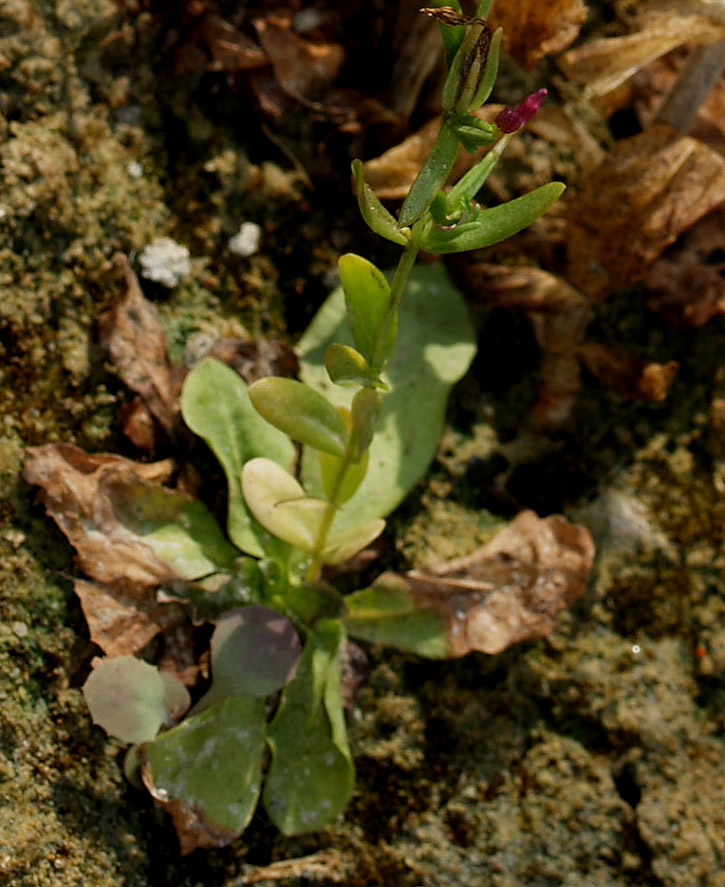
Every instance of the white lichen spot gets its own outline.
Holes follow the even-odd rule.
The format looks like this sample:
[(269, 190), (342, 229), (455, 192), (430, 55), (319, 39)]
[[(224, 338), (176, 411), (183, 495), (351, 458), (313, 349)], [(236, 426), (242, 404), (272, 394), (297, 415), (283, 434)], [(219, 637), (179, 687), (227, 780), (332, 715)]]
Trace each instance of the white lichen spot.
[(243, 257), (248, 257), (256, 253), (259, 249), (262, 230), (260, 226), (252, 222), (243, 222), (238, 231), (229, 241), (229, 250), (234, 254)]
[(170, 238), (158, 238), (144, 248), (139, 257), (142, 277), (172, 289), (191, 271), (190, 253), (188, 249)]

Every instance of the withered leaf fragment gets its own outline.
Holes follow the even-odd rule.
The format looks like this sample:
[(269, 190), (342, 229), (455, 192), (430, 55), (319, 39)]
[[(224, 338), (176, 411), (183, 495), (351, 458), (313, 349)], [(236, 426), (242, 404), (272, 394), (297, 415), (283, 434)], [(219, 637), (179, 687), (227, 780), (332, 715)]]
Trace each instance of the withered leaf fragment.
[(23, 476), (28, 483), (40, 487), (39, 498), (77, 552), (79, 567), (91, 578), (102, 583), (111, 583), (120, 578), (147, 585), (158, 585), (176, 576), (175, 571), (155, 554), (141, 539), (118, 521), (111, 491), (115, 484), (136, 484), (167, 479), (173, 469), (171, 460), (149, 464), (137, 463), (119, 456), (104, 454), (91, 455), (72, 445), (60, 443), (27, 448)]
[(657, 257), (686, 229), (725, 199), (725, 159), (695, 139), (679, 134), (665, 124), (656, 124), (636, 136), (618, 142), (605, 158), (599, 168), (590, 175), (568, 209), (569, 235), (569, 267), (566, 275), (570, 283), (593, 298), (604, 298), (613, 291), (640, 280)]
[(661, 401), (666, 398), (669, 388), (680, 365), (675, 361), (671, 361), (666, 364), (651, 362), (618, 346), (591, 342), (580, 345), (578, 352), (583, 363), (594, 376), (623, 396), (631, 399)]
[(539, 0), (507, 0), (507, 2), (494, 4), (489, 23), (493, 29), (504, 27), (504, 44), (507, 50), (519, 64), (528, 69), (534, 68), (543, 57), (557, 53), (569, 46), (577, 38), (580, 29), (587, 16), (587, 9), (582, 0), (548, 0), (544, 3)]
[(119, 255), (116, 260), (122, 270), (126, 285), (126, 293), (117, 305), (99, 318), (100, 342), (107, 350), (115, 370), (124, 383), (133, 391), (140, 396), (150, 412), (167, 434), (171, 433), (178, 415), (178, 398), (173, 384), (171, 368), (168, 357), (166, 338), (154, 305), (146, 299), (125, 256)]
[(475, 553), (430, 570), (409, 572), (404, 576), (386, 572), (369, 588), (350, 595), (346, 600), (348, 611), (347, 624), (350, 634), (437, 658), (458, 658), (472, 651), (496, 654), (519, 641), (546, 636), (551, 632), (558, 614), (583, 594), (594, 555), (594, 547), (589, 531), (556, 515), (541, 519), (533, 511), (524, 511)]

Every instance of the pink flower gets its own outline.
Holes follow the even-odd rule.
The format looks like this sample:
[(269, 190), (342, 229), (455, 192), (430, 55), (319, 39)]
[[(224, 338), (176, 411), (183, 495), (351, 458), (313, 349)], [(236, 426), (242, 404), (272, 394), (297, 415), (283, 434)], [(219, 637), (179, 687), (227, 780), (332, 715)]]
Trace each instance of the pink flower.
[(548, 92), (546, 88), (542, 88), (527, 97), (515, 108), (508, 107), (501, 111), (495, 119), (495, 123), (503, 133), (514, 133), (531, 120), (538, 111), (542, 104)]

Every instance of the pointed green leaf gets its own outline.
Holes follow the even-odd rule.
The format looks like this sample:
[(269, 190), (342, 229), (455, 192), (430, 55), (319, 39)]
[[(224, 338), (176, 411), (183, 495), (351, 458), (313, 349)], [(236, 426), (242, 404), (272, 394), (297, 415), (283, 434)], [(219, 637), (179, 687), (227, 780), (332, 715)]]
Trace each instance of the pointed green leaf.
[(355, 183), (357, 199), (361, 214), (368, 227), (380, 236), (402, 246), (406, 246), (409, 241), (409, 233), (402, 230), (395, 219), (383, 205), (365, 181), (363, 163), (357, 159), (352, 162), (352, 170)]
[(432, 610), (422, 609), (403, 580), (391, 574), (383, 574), (374, 585), (346, 596), (344, 600), (346, 611), (344, 623), (351, 636), (388, 646), (392, 646), (414, 654), (431, 658), (444, 658), (448, 656), (447, 627), (442, 618)]
[[(130, 655), (111, 658), (105, 658), (92, 670), (83, 687), (83, 692), (94, 723), (100, 726), (110, 735), (128, 743), (139, 743), (152, 740), (163, 725), (171, 722), (167, 705), (167, 687), (157, 668), (144, 661)], [(169, 699), (176, 709), (177, 703)]]
[(409, 226), (425, 213), (438, 193), (444, 186), (458, 154), (459, 142), (455, 133), (444, 121), (432, 150), (415, 180), (401, 208), (399, 222), (403, 226)]
[(264, 554), (260, 529), (254, 523), (244, 503), (240, 483), (242, 467), (252, 457), (264, 455), (286, 468), (291, 466), (294, 455), (294, 447), (286, 436), (263, 420), (253, 407), (249, 398), (246, 384), (236, 372), (216, 359), (206, 358), (194, 367), (185, 380), (181, 396), (181, 409), (184, 420), (190, 429), (205, 440), (223, 467), (228, 485), (228, 534), (233, 543), (244, 552), (259, 557)]
[[(342, 506), (333, 524), (334, 533), (389, 514), (422, 477), (435, 453), (442, 428), (446, 401), (450, 388), (465, 372), (475, 353), (475, 336), (462, 295), (452, 284), (442, 266), (423, 266), (413, 269), (401, 306), (398, 345), (385, 373), (391, 392), (385, 396), (377, 430), (371, 445), (368, 471), (357, 492)], [(332, 341), (351, 343), (343, 292), (339, 288), (326, 301), (299, 343), (301, 375), (307, 383), (324, 391), (339, 406), (350, 407), (354, 394), (349, 388), (331, 387), (324, 365), (324, 353)], [(311, 495), (323, 495), (317, 453), (307, 448), (302, 456), (305, 487)]]
[(279, 707), (268, 729), (268, 742), (272, 755), (263, 795), (263, 804), (272, 821), (286, 835), (313, 831), (329, 825), (346, 806), (353, 789), (354, 771), (346, 736), (340, 689), (340, 675), (337, 657), (344, 635), (341, 624), (335, 620), (321, 623), (308, 636), (295, 679), (283, 691)]
[(246, 502), (257, 520), (275, 536), (306, 551), (310, 551), (314, 548), (327, 504), (324, 500), (308, 498), (299, 483), (278, 465), (270, 460), (259, 457), (247, 463), (242, 471), (242, 486)]
[(421, 239), (421, 248), (434, 254), (443, 254), (473, 250), (489, 246), (507, 239), (532, 223), (551, 207), (565, 189), (565, 184), (552, 182), (538, 188), (527, 194), (503, 204), (483, 211), (473, 221), (461, 223), (454, 228), (446, 230), (431, 228)]
[(182, 723), (141, 748), (142, 768), (144, 782), (154, 798), (164, 805), (172, 805), (176, 813), (186, 810), (190, 817), (201, 821), (209, 832), (223, 834), (228, 841), (239, 835), (250, 821), (259, 798), (266, 722), (265, 700), (261, 698), (233, 696), (216, 702), (200, 713), (185, 719)]
[(294, 440), (323, 451), (338, 455), (344, 452), (347, 441), (347, 433), (341, 417), (325, 396), (301, 382), (283, 377), (268, 377), (259, 380), (249, 387), (249, 395), (255, 408), (269, 423), (282, 431)]
[(355, 348), (337, 343), (333, 343), (327, 350), (325, 357), (325, 366), (332, 382), (340, 385), (351, 384), (370, 386), (381, 388), (385, 388), (385, 383), (374, 373), (365, 359)]
[(340, 280), (350, 317), (350, 324), (354, 343), (375, 373), (387, 363), (393, 348), (397, 330), (396, 318), (389, 316), (391, 305), (390, 287), (385, 277), (377, 267), (367, 260), (357, 255), (351, 253), (342, 256), (339, 261)]
[(192, 580), (230, 567), (239, 553), (226, 539), (215, 519), (201, 501), (179, 492), (140, 483), (135, 485), (119, 484), (114, 490), (113, 503), (116, 516), (126, 529), (136, 535), (162, 559), (172, 566), (180, 578)]

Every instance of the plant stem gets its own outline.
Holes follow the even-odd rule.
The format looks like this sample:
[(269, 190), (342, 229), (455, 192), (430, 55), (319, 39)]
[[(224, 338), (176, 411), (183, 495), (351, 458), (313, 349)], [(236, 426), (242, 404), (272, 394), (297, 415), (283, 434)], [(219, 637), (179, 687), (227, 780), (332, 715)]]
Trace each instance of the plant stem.
[[(306, 574), (307, 581), (313, 582), (318, 579), (323, 565), (321, 557), (335, 516), (341, 504), (338, 500), (339, 493), (352, 460), (352, 443), (350, 441), (342, 457), (320, 526), (310, 562)], [(391, 287), (390, 305), (381, 328), (380, 343), (384, 343), (387, 331), (397, 318), (399, 306), (419, 250), (414, 237), (404, 250), (399, 260)]]

